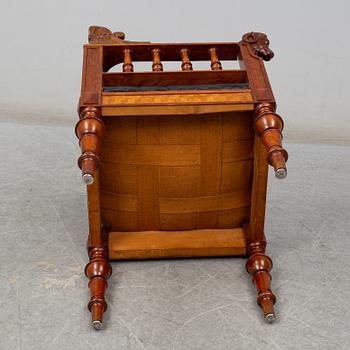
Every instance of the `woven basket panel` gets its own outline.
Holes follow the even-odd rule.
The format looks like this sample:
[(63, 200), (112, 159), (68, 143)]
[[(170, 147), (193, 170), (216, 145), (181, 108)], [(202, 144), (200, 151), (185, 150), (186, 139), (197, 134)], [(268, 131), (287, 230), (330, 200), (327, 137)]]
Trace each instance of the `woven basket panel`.
[(243, 223), (249, 219), (253, 164), (253, 124), (251, 112), (236, 112), (202, 116), (170, 117), (105, 117), (106, 132), (101, 149), (100, 181), (102, 217), (103, 222), (115, 231), (174, 230), (184, 230), (206, 228), (228, 228), (241, 227)]

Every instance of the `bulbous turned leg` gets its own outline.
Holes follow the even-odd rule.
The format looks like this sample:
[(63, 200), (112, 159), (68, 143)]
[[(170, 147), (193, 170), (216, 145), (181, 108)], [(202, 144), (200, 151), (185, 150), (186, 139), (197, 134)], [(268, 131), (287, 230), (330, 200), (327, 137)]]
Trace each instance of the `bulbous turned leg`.
[(246, 264), (246, 268), (249, 273), (253, 276), (252, 280), (258, 292), (257, 301), (258, 305), (262, 308), (264, 315), (265, 320), (269, 323), (275, 322), (276, 317), (274, 309), (274, 305), (276, 301), (276, 297), (271, 290), (271, 282), (272, 278), (269, 272), (272, 268), (273, 264), (271, 258), (264, 254), (264, 250), (258, 249), (252, 252)]
[(274, 112), (274, 106), (269, 103), (262, 103), (255, 107), (256, 120), (255, 121), (255, 132), (261, 139), (268, 153), (268, 163), (274, 168), (276, 177), (283, 180), (287, 175), (286, 163), (288, 159), (288, 154), (282, 145), (282, 140), (283, 120), (278, 114)]
[(108, 285), (107, 281), (111, 275), (112, 271), (111, 265), (108, 262), (106, 256), (105, 251), (103, 247), (95, 247), (90, 249), (89, 253), (90, 261), (87, 265), (85, 269), (85, 273), (89, 280), (89, 287), (91, 295), (91, 298), (88, 304), (88, 309), (90, 310), (92, 318), (92, 325), (97, 331), (103, 327), (103, 315), (107, 308), (107, 304), (105, 300), (105, 293)]
[(78, 160), (78, 165), (82, 171), (82, 178), (85, 185), (90, 185), (94, 182), (95, 173), (99, 165), (100, 160), (98, 155), (101, 142), (105, 127), (101, 119), (101, 112), (99, 108), (95, 107), (84, 107), (80, 113), (80, 119), (76, 125), (76, 134), (79, 139), (79, 142), (81, 150), (81, 155)]

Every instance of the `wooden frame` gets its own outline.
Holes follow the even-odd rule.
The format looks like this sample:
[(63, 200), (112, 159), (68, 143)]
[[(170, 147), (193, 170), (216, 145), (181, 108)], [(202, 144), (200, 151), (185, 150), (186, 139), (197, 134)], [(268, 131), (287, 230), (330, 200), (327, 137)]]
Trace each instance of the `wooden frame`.
[[(281, 143), (283, 124), (282, 118), (275, 112), (275, 102), (263, 62), (273, 57), (266, 34), (252, 32), (245, 34), (240, 43), (220, 43), (168, 44), (128, 42), (122, 32), (113, 33), (104, 27), (90, 27), (89, 44), (84, 46), (84, 56), (81, 95), (79, 103), (79, 120), (75, 129), (82, 150), (77, 164), (82, 170), (83, 180), (87, 187), (89, 226), (88, 250), (90, 262), (85, 266), (92, 298), (89, 303), (94, 329), (100, 329), (106, 307), (105, 292), (112, 270), (108, 259), (140, 259), (209, 256), (248, 256), (246, 267), (258, 291), (258, 304), (262, 307), (266, 321), (271, 322), (275, 319), (274, 305), (276, 298), (270, 288), (272, 261), (265, 253), (266, 244), (264, 226), (268, 163), (273, 167), (278, 178), (286, 177), (286, 163), (288, 156)], [(134, 72), (133, 61), (151, 60), (153, 72)], [(182, 71), (164, 72), (162, 61), (178, 60)], [(193, 71), (191, 60), (210, 60), (208, 71)], [(223, 70), (220, 60), (239, 60), (241, 70)], [(137, 143), (133, 142), (135, 123), (142, 126)], [(107, 72), (111, 67), (122, 62), (122, 73)], [(183, 135), (182, 143), (176, 144), (179, 138), (174, 129)], [(195, 191), (196, 196), (186, 196), (188, 189)], [(121, 168), (128, 173), (123, 178)], [(184, 172), (181, 166), (190, 167)]]

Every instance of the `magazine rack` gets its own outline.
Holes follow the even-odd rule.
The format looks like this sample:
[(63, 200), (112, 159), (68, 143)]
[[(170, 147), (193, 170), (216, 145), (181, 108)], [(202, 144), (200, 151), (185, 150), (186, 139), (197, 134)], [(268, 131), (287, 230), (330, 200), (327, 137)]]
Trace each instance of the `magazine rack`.
[[(84, 48), (81, 96), (79, 104), (79, 120), (76, 126), (76, 134), (80, 141), (81, 155), (78, 161), (83, 180), (87, 187), (89, 225), (88, 246), (89, 261), (85, 271), (88, 278), (91, 297), (88, 307), (92, 314), (92, 324), (95, 329), (101, 329), (106, 306), (105, 293), (112, 270), (109, 260), (229, 256), (247, 256), (246, 268), (252, 277), (258, 293), (257, 301), (263, 311), (266, 321), (271, 322), (275, 319), (274, 304), (276, 299), (270, 288), (272, 261), (265, 253), (264, 226), (268, 163), (274, 168), (276, 177), (283, 178), (287, 175), (286, 164), (288, 155), (281, 143), (283, 120), (275, 111), (276, 105), (263, 63), (274, 57), (265, 34), (253, 32), (245, 34), (240, 42), (214, 43), (158, 43), (125, 41), (123, 32), (113, 33), (104, 27), (89, 27), (89, 43)], [(135, 62), (149, 61), (149, 72), (134, 71)], [(179, 61), (179, 71), (168, 71), (164, 68), (167, 61)], [(223, 69), (224, 61), (239, 61), (239, 70)], [(194, 70), (194, 61), (208, 61), (208, 70)]]

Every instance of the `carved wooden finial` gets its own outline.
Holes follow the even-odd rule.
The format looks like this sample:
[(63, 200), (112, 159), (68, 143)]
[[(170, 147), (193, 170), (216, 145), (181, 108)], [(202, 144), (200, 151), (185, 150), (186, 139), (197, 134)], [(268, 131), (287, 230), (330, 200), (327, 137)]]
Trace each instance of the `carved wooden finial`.
[(273, 51), (269, 48), (269, 41), (266, 35), (267, 34), (256, 32), (249, 32), (251, 33), (247, 33), (242, 37), (243, 43), (250, 46), (253, 52), (256, 56), (261, 57), (263, 60), (267, 61), (271, 60), (274, 56), (274, 55)]
[(90, 26), (89, 29), (89, 35), (88, 37), (89, 43), (95, 44), (94, 43), (102, 44), (107, 43), (123, 43), (125, 38), (125, 33), (121, 32), (114, 32), (114, 33), (107, 28), (103, 27), (95, 26)]
[(89, 28), (89, 32), (88, 39), (90, 44), (125, 44), (132, 43), (148, 43), (150, 42), (138, 41), (130, 41), (124, 40), (125, 38), (125, 33), (121, 32), (113, 32), (107, 28), (98, 26), (90, 26)]

